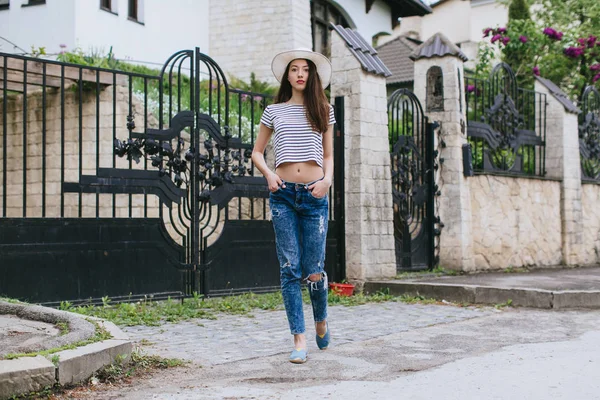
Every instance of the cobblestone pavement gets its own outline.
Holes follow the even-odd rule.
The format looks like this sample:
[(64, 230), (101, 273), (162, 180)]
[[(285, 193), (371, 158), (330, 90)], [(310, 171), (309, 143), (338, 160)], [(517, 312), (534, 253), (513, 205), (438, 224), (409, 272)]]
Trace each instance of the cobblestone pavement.
[(600, 382), (597, 378), (600, 350), (593, 345), (600, 340), (600, 310), (555, 311), (524, 309), (465, 308), (437, 305), (410, 305), (399, 303), (384, 303), (353, 307), (331, 307), (330, 318), (334, 344), (328, 351), (318, 351), (309, 339), (309, 361), (301, 366), (287, 362), (291, 342), (283, 312), (257, 312), (254, 318), (227, 316), (211, 321), (200, 320), (151, 328), (126, 328), (134, 338), (154, 341), (151, 350), (163, 356), (183, 358), (194, 361), (185, 367), (158, 371), (151, 376), (116, 386), (102, 384), (59, 399), (98, 399), (231, 400), (254, 399), (266, 400), (297, 399), (375, 399), (380, 400), (406, 398), (418, 400), (442, 399), (447, 400), (479, 399), (578, 400), (600, 399)]
[[(291, 351), (292, 340), (284, 311), (259, 311), (253, 313), (252, 317), (244, 316), (221, 315), (215, 320), (196, 320), (153, 327), (138, 326), (123, 328), (133, 340), (148, 343), (144, 347), (148, 353), (188, 360), (204, 365), (212, 365), (245, 359), (257, 358)], [(356, 341), (362, 341), (391, 334), (443, 323), (449, 323), (488, 315), (498, 311), (493, 308), (484, 308), (413, 304), (413, 305), (397, 302), (388, 302), (381, 304), (370, 304), (349, 307), (341, 306), (329, 306), (329, 324), (332, 336), (332, 346), (337, 346)], [(308, 346), (309, 352), (317, 350), (314, 340), (314, 326), (310, 306), (306, 306), (304, 310), (307, 329)]]

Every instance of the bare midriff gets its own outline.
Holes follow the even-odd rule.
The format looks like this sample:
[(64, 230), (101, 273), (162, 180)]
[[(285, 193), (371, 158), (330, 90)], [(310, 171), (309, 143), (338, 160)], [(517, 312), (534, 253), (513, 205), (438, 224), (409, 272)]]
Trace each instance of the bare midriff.
[(320, 179), (324, 176), (323, 169), (314, 161), (309, 161), (305, 162), (299, 162), (295, 163), (289, 162), (280, 164), (275, 171), (278, 176), (284, 181), (298, 183), (308, 183)]

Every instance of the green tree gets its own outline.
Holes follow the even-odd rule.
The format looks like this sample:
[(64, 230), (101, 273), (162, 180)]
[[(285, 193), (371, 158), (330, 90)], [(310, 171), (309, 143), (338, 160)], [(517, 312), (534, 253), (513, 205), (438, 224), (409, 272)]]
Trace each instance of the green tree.
[(513, 18), (506, 28), (489, 28), (484, 31), (484, 37), (491, 37), (491, 46), (501, 49), (503, 60), (511, 64), (521, 85), (530, 87), (533, 82), (533, 75), (540, 75), (552, 81), (559, 86), (574, 100), (579, 100), (585, 87), (592, 84), (600, 85), (600, 4), (599, 0), (528, 0), (531, 5), (531, 18), (527, 20), (521, 5), (517, 6), (517, 0), (511, 0)]
[[(534, 26), (529, 9), (529, 3), (525, 0), (511, 0), (509, 7), (509, 19), (507, 27), (507, 31), (509, 39), (504, 41), (503, 60), (511, 66), (516, 73), (517, 77), (517, 81), (520, 87), (532, 87), (534, 82), (533, 75), (528, 67), (533, 62), (533, 53), (524, 50), (525, 44), (529, 41), (529, 37), (523, 33), (529, 34)], [(520, 33), (517, 38), (516, 33)]]
[(579, 98), (586, 86), (599, 80), (600, 48), (600, 43), (597, 39), (600, 34), (600, 2), (596, 0), (535, 0), (536, 9), (535, 18), (542, 27), (551, 27), (560, 32), (565, 32), (559, 51), (548, 52), (539, 56), (540, 71), (542, 75), (558, 84), (563, 88), (569, 88), (573, 97)]
[(528, 2), (525, 0), (511, 0), (509, 7), (509, 21), (514, 20), (527, 20), (531, 19), (531, 14), (530, 14)]

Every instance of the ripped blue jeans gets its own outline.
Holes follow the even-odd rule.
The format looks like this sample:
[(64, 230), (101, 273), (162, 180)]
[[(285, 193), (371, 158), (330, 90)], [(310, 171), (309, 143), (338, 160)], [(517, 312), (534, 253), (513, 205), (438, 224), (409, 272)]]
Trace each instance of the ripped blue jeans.
[[(301, 334), (305, 332), (305, 327), (301, 288), (302, 283), (307, 282), (313, 311), (314, 321), (321, 322), (327, 319), (327, 299), (328, 291), (327, 276), (324, 270), (325, 252), (328, 221), (328, 197), (318, 198), (314, 197), (308, 188), (308, 184), (300, 184), (289, 182), (285, 182), (277, 191), (270, 194), (270, 207), (275, 234), (277, 255), (280, 265), (280, 275), (282, 294), (290, 328), (291, 334)], [(313, 274), (322, 274), (322, 279), (316, 282), (312, 282), (307, 278)]]

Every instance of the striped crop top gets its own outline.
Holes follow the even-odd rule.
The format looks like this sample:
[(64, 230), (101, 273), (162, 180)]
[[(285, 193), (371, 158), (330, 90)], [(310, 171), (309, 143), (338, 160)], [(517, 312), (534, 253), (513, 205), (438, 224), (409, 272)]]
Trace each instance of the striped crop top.
[[(291, 104), (280, 103), (267, 106), (263, 113), (260, 122), (269, 128), (274, 130), (274, 139), (275, 167), (286, 162), (297, 162), (314, 161), (321, 167), (323, 167), (323, 153), (322, 134), (313, 130), (313, 129), (307, 118), (304, 105), (298, 104)], [(333, 107), (329, 104), (329, 125), (335, 124), (335, 120)]]

